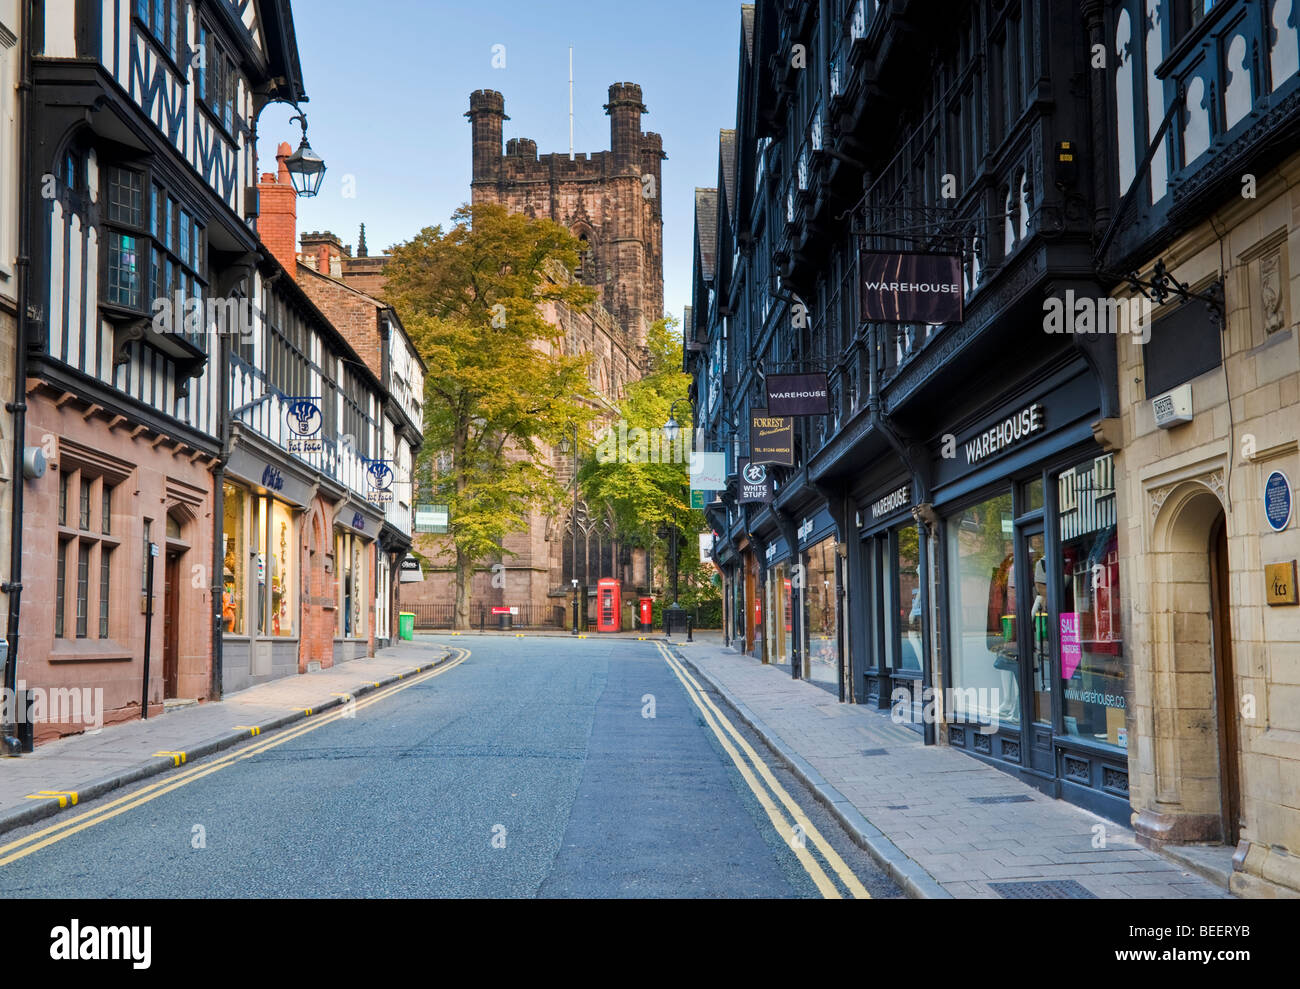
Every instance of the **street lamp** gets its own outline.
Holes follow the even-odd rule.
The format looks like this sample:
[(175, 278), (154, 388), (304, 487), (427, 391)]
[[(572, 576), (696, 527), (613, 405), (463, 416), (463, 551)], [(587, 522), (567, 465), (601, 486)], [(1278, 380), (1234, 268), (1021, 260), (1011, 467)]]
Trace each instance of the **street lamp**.
[(572, 635), (576, 637), (579, 633), (579, 603), (578, 592), (579, 582), (576, 577), (571, 580), (573, 591), (573, 620)]
[(326, 168), (325, 162), (312, 149), (307, 139), (307, 119), (304, 112), (290, 118), (290, 122), (298, 121), (302, 128), (302, 140), (297, 150), (285, 160), (285, 166), (289, 173), (294, 187), (299, 197), (308, 198), (314, 197), (318, 194)]
[(670, 444), (675, 443), (680, 432), (680, 426), (675, 417), (675, 407), (684, 400), (679, 399), (674, 401), (670, 408), (670, 414), (668, 420), (663, 427), (663, 433), (665, 438)]

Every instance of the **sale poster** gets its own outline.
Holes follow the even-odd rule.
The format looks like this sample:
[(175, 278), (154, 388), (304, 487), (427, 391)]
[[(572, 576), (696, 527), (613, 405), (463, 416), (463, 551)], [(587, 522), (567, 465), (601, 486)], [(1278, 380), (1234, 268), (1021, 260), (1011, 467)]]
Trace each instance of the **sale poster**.
[(1081, 663), (1082, 655), (1078, 613), (1063, 613), (1060, 617), (1060, 632), (1062, 675), (1063, 679), (1068, 680), (1072, 677)]

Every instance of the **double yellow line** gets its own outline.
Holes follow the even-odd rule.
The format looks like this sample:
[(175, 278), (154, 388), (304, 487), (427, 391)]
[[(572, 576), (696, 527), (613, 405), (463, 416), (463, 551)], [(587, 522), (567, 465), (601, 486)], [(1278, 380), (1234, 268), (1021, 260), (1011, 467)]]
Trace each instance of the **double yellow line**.
[[(655, 642), (659, 651), (765, 811), (777, 834), (785, 840), (824, 898), (833, 899), (843, 898), (845, 890), (852, 898), (867, 899), (871, 896), (861, 882), (776, 778), (765, 762), (708, 696), (698, 682), (661, 642)], [(823, 866), (823, 862), (840, 882), (838, 886)]]
[(197, 764), (177, 774), (169, 774), (161, 781), (148, 785), (129, 794), (4, 845), (0, 847), (0, 866), (6, 865), (184, 786), (344, 718), (351, 718), (355, 712), (387, 699), (400, 692), (448, 672), (465, 661), (471, 655), (469, 650), (457, 647), (452, 649), (453, 659), (423, 674), (400, 682), (314, 718), (309, 722), (289, 729), (266, 740), (244, 747), (208, 762)]

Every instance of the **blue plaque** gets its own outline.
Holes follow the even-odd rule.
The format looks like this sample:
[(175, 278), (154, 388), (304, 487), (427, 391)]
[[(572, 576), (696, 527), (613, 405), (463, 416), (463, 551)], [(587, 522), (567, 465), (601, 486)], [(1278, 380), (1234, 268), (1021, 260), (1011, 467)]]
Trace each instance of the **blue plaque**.
[(1267, 479), (1264, 490), (1264, 501), (1266, 517), (1271, 528), (1275, 531), (1281, 532), (1287, 528), (1292, 514), (1292, 490), (1286, 475), (1279, 471), (1274, 471)]

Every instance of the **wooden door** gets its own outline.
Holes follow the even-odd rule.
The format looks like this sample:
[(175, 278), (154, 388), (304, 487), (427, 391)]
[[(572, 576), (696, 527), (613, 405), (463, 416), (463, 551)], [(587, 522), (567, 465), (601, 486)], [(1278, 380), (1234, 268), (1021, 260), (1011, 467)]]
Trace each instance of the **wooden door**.
[(1230, 618), (1228, 551), (1225, 520), (1221, 514), (1213, 529), (1210, 545), (1211, 611), (1219, 753), (1223, 843), (1235, 846), (1239, 840), (1240, 822), (1239, 733)]
[(165, 567), (164, 606), (164, 651), (163, 660), (164, 694), (165, 699), (178, 697), (179, 649), (179, 554), (167, 554)]

